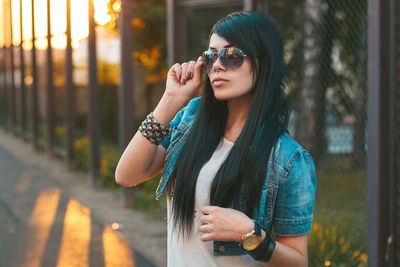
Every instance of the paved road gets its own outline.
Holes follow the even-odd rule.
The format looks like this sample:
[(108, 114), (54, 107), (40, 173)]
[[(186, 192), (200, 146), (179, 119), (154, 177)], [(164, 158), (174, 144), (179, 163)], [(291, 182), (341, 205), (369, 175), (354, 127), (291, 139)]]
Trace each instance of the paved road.
[(108, 227), (103, 226), (91, 213), (90, 209), (84, 206), (76, 200), (72, 198), (58, 186), (49, 181), (34, 170), (30, 169), (0, 146), (0, 266), (4, 267), (11, 266), (97, 266), (154, 266), (140, 254), (132, 250), (130, 246), (122, 239), (118, 233)]

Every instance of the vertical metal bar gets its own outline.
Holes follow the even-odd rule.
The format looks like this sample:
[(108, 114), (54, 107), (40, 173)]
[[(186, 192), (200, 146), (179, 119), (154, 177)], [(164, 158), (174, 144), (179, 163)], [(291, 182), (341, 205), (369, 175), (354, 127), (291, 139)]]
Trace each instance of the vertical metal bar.
[(2, 121), (3, 127), (6, 127), (7, 125), (7, 78), (6, 59), (6, 55), (7, 57), (6, 50), (6, 44), (5, 39), (7, 38), (4, 38), (4, 45), (1, 50), (2, 50), (2, 56), (3, 54), (2, 61), (2, 69), (3, 81), (3, 85), (1, 99), (1, 103)]
[(168, 52), (168, 63), (170, 67), (176, 62), (181, 62), (185, 59), (186, 53), (186, 24), (184, 12), (183, 8), (178, 6), (177, 0), (167, 0), (167, 30)]
[[(129, 0), (122, 0), (121, 3), (120, 28), (121, 50), (121, 81), (119, 91), (119, 144), (120, 152), (122, 153), (132, 137), (133, 129), (133, 124), (135, 116), (133, 106), (133, 95), (132, 91), (134, 90), (133, 81), (132, 52), (133, 54), (133, 38), (131, 21), (132, 19), (132, 8)], [(127, 207), (133, 205), (133, 194), (134, 192), (132, 188), (121, 188), (124, 192), (124, 203)]]
[(66, 60), (65, 65), (66, 73), (65, 82), (66, 104), (65, 114), (66, 132), (66, 142), (67, 160), (70, 167), (72, 164), (74, 152), (74, 128), (75, 109), (74, 98), (73, 75), (72, 55), (71, 34), (71, 11), (70, 0), (66, 0), (66, 7), (67, 19), (66, 23), (67, 27), (66, 34), (67, 39), (66, 52)]
[(269, 12), (269, 8), (268, 3), (269, 5), (269, 0), (257, 0), (257, 5), (256, 10), (268, 16)]
[(25, 101), (26, 96), (25, 81), (24, 82), (25, 74), (24, 65), (23, 36), (23, 19), (22, 4), (22, 0), (20, 0), (20, 10), (19, 8), (20, 14), (20, 65), (20, 90), (21, 94), (20, 96), (21, 108), (20, 113), (21, 111), (21, 134), (24, 138), (24, 136), (26, 132), (26, 99)]
[(397, 266), (400, 264), (400, 1), (395, 1), (395, 7), (393, 8), (395, 15), (394, 19), (395, 23), (394, 36), (395, 34), (395, 52), (394, 56), (395, 60), (395, 73), (396, 77), (395, 84), (396, 95), (395, 106), (396, 111), (395, 118), (396, 118), (395, 123), (395, 160), (396, 160), (395, 164), (396, 168), (395, 173), (395, 194), (396, 198), (394, 203), (395, 205), (395, 210), (394, 214), (395, 216), (393, 220), (395, 223), (395, 230), (394, 247), (395, 259), (394, 265)]
[(380, 73), (379, 69), (380, 61), (379, 41), (380, 33), (379, 24), (380, 14), (379, 15), (380, 8), (378, 0), (368, 0), (368, 13), (369, 11), (368, 20), (368, 75), (369, 79), (368, 84), (368, 165), (368, 201), (369, 205), (368, 216), (368, 266), (378, 266), (379, 256), (382, 253), (380, 248), (382, 243), (379, 239), (379, 185), (378, 181), (379, 173), (379, 148), (380, 144), (379, 135), (379, 87)]
[(5, 103), (6, 103), (4, 99), (5, 93), (5, 87), (6, 89), (5, 80), (5, 52), (4, 54), (5, 41), (4, 43), (0, 50), (2, 55), (1, 59), (1, 70), (0, 74), (2, 77), (3, 84), (2, 85), (0, 88), (0, 127), (3, 126), (4, 128), (5, 124), (5, 118), (6, 114), (4, 109), (5, 107)]
[(97, 77), (97, 70), (96, 47), (95, 25), (94, 16), (94, 11), (93, 0), (89, 0), (89, 42), (88, 46), (89, 60), (89, 100), (88, 121), (88, 125), (90, 149), (90, 177), (93, 185), (97, 185), (97, 179), (99, 175), (100, 162), (99, 131), (100, 133), (99, 120), (98, 88)]
[(396, 22), (394, 32), (395, 38), (395, 52), (394, 56), (395, 60), (395, 72), (396, 78), (394, 87), (396, 91), (395, 110), (396, 108), (395, 121), (395, 160), (396, 160), (395, 164), (396, 168), (395, 173), (395, 184), (394, 189), (396, 198), (394, 202), (395, 208), (394, 217), (393, 221), (395, 222), (395, 238), (393, 239), (394, 245), (394, 266), (398, 266), (400, 263), (400, 1), (396, 1), (393, 9), (395, 14), (394, 21)]
[(2, 8), (3, 12), (3, 23), (4, 41), (4, 45), (2, 49), (3, 55), (3, 62), (2, 60), (3, 68), (3, 80), (4, 84), (3, 91), (3, 98), (2, 109), (4, 117), (3, 119), (4, 123), (4, 127), (8, 127), (8, 115), (9, 117), (8, 110), (8, 100), (7, 102), (8, 97), (8, 93), (7, 74), (7, 35), (5, 15), (4, 13), (5, 7), (5, 2), (2, 2), (3, 6)]
[(254, 10), (254, 0), (243, 0), (243, 10), (246, 11)]
[(38, 98), (37, 77), (36, 54), (36, 47), (35, 18), (35, 9), (34, 5), (35, 1), (31, 0), (31, 4), (32, 8), (31, 7), (32, 15), (32, 49), (31, 53), (32, 75), (33, 80), (32, 81), (32, 92), (31, 96), (32, 110), (32, 139), (33, 145), (35, 149), (38, 149)]
[(9, 9), (10, 7), (10, 59), (11, 85), (10, 89), (11, 93), (11, 108), (12, 124), (12, 128), (15, 135), (17, 132), (17, 125), (16, 104), (16, 98), (15, 77), (15, 72), (14, 59), (13, 32), (13, 26), (12, 5), (12, 0), (10, 0)]
[(390, 187), (393, 179), (393, 148), (394, 142), (392, 133), (394, 116), (393, 102), (391, 100), (393, 97), (393, 54), (391, 50), (393, 40), (391, 27), (393, 26), (390, 1), (368, 0), (368, 7), (368, 118), (368, 232), (368, 266), (387, 266), (392, 262), (388, 261), (387, 257), (392, 249), (390, 246), (390, 241), (393, 237), (393, 231), (390, 212), (391, 213), (393, 197), (391, 195), (393, 192)]
[[(3, 84), (1, 85), (0, 86), (0, 127), (5, 126), (5, 117), (6, 113), (4, 111), (5, 104), (6, 102), (4, 101), (5, 89), (6, 87), (4, 81), (5, 83), (5, 57), (4, 48), (6, 45), (6, 41), (4, 28), (3, 26), (3, 37), (2, 35), (3, 41), (3, 45), (0, 47), (1, 57), (0, 75), (2, 76), (2, 80)], [(1, 9), (0, 17), (3, 21), (2, 22), (4, 27), (4, 2), (5, 1), (0, 1)]]
[(382, 138), (389, 139), (388, 146), (389, 157), (388, 162), (388, 187), (389, 191), (388, 194), (389, 198), (388, 213), (389, 226), (388, 239), (388, 247), (387, 254), (389, 257), (389, 266), (396, 267), (395, 260), (395, 244), (394, 240), (395, 236), (395, 210), (395, 170), (396, 168), (395, 155), (395, 84), (396, 76), (395, 67), (395, 57), (396, 53), (395, 48), (395, 22), (394, 15), (395, 7), (394, 0), (390, 0), (385, 7), (387, 11), (387, 18), (386, 25), (382, 25), (387, 31), (387, 51), (389, 56), (388, 63), (389, 70), (387, 74), (388, 79), (387, 83), (389, 92), (388, 101), (388, 115), (387, 117), (389, 122), (387, 135)]
[(47, 55), (46, 59), (47, 63), (46, 65), (47, 69), (46, 75), (47, 73), (47, 131), (48, 147), (50, 154), (54, 154), (54, 91), (53, 84), (52, 61), (52, 49), (51, 42), (52, 38), (51, 29), (51, 9), (50, 0), (47, 0), (47, 51), (46, 49)]
[(268, 11), (267, 0), (243, 0), (243, 9), (244, 11), (248, 11), (252, 10), (257, 11), (266, 15), (267, 15)]

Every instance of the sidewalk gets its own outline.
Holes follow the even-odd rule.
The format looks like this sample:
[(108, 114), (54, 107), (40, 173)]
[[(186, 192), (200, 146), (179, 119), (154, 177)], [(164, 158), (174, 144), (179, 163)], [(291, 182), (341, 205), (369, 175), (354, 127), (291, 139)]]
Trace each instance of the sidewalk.
[[(90, 254), (90, 266), (106, 265), (106, 245), (105, 240), (123, 240), (116, 244), (126, 242), (135, 251), (131, 253), (137, 266), (166, 266), (166, 221), (150, 221), (140, 212), (122, 207), (120, 199), (109, 191), (92, 187), (89, 183), (88, 174), (69, 170), (66, 163), (45, 153), (35, 152), (31, 144), (0, 130), (0, 159), (1, 163), (0, 184), (1, 193), (0, 202), (0, 207), (2, 214), (8, 214), (7, 218), (0, 217), (1, 232), (7, 231), (10, 235), (18, 231), (17, 236), (21, 236), (18, 228), (22, 220), (30, 214), (31, 218), (27, 220), (30, 225), (35, 224), (32, 215), (36, 210), (33, 206), (34, 202), (38, 202), (41, 196), (37, 197), (38, 192), (44, 192), (47, 197), (60, 197), (59, 207), (54, 209), (55, 216), (54, 224), (60, 223), (60, 230), (56, 226), (50, 227), (49, 243), (52, 236), (57, 236), (57, 231), (61, 232), (60, 236), (67, 231), (66, 213), (59, 223), (57, 220), (61, 207), (66, 210), (70, 209), (69, 200), (75, 203), (76, 209), (83, 214), (87, 213), (90, 223), (89, 248), (104, 254), (104, 260), (100, 260), (100, 264), (95, 263), (98, 256)], [(55, 250), (59, 261), (61, 256), (60, 248), (64, 240), (64, 236), (55, 239), (57, 246), (52, 250), (47, 243), (46, 252)], [(114, 222), (113, 229), (118, 228), (120, 235), (113, 237), (104, 233), (111, 233), (111, 226)], [(11, 244), (6, 242), (0, 249), (4, 251), (0, 255), (1, 259), (8, 250), (3, 247)], [(104, 245), (93, 245), (96, 239)], [(31, 199), (32, 204), (28, 205), (27, 199)], [(46, 208), (51, 207), (46, 201)], [(115, 246), (113, 252), (118, 253)], [(80, 237), (86, 234), (80, 232)], [(22, 247), (18, 244), (13, 245), (17, 247)], [(16, 239), (10, 242), (17, 242)], [(11, 178), (15, 175), (15, 180)]]

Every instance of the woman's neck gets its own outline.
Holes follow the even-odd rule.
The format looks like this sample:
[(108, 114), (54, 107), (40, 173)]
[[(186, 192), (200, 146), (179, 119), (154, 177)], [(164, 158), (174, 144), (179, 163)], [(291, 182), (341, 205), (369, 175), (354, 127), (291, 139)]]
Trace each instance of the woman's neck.
[(225, 138), (231, 141), (235, 142), (242, 130), (247, 119), (248, 115), (251, 105), (252, 99), (252, 95), (247, 95), (240, 98), (227, 101), (228, 113), (228, 117), (226, 126), (225, 131)]

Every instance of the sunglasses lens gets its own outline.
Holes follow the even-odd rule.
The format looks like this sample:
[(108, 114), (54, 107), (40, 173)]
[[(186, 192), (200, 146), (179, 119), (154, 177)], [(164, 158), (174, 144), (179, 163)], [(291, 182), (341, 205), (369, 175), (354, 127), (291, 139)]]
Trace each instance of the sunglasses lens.
[(232, 70), (237, 69), (241, 67), (244, 61), (244, 56), (243, 52), (239, 49), (235, 48), (225, 48), (220, 51), (220, 53), (219, 57), (223, 65), (227, 68)]
[(208, 51), (203, 52), (202, 56), (202, 60), (204, 64), (205, 69), (206, 67), (207, 72), (210, 72), (214, 62), (215, 62), (216, 58), (216, 54), (212, 51), (208, 50)]
[(222, 48), (218, 53), (215, 51), (210, 50), (203, 52), (202, 56), (202, 60), (204, 64), (204, 66), (207, 72), (211, 72), (213, 65), (218, 58), (219, 58), (224, 67), (231, 70), (237, 69), (241, 67), (244, 61), (245, 56), (242, 50), (235, 48), (230, 47), (228, 48)]

